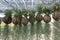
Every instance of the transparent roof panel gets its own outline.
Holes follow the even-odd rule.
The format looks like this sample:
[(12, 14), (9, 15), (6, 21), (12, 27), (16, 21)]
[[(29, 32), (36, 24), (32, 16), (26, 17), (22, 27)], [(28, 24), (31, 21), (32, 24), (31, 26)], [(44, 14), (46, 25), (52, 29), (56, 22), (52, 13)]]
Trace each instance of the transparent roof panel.
[(17, 6), (17, 7), (22, 8), (28, 8), (26, 9), (36, 8), (36, 5), (40, 3), (45, 4), (43, 5), (49, 6), (56, 2), (60, 2), (60, 0), (0, 0), (0, 10), (4, 11), (4, 10), (13, 8)]

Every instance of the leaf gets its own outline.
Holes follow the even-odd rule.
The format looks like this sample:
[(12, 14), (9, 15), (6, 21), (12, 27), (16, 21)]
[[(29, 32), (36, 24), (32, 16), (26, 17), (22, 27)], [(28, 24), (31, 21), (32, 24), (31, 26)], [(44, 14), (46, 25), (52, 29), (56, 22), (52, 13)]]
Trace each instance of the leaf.
[(43, 12), (42, 8), (43, 10), (43, 5), (41, 4), (40, 3), (37, 7), (37, 11), (40, 13), (41, 13)]
[(51, 14), (52, 12), (51, 8), (45, 7), (43, 9), (43, 13), (47, 14)]
[(15, 8), (13, 10), (14, 16), (18, 16), (22, 15), (21, 9)]
[(12, 17), (12, 11), (7, 9), (6, 11), (5, 9), (5, 15), (10, 17), (11, 15)]
[(59, 12), (60, 8), (60, 4), (59, 3), (55, 3), (53, 6), (52, 11), (53, 9), (53, 12), (58, 10)]
[(28, 13), (28, 10), (26, 9), (22, 9), (22, 14), (24, 15)]

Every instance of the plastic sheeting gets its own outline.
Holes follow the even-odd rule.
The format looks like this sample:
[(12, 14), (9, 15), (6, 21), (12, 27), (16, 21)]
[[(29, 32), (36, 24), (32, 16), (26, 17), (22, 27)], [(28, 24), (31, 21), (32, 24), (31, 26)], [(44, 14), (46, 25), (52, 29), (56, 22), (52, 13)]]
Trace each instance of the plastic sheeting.
[(41, 3), (45, 5), (49, 6), (56, 2), (60, 2), (60, 0), (0, 0), (0, 10), (4, 11), (6, 9), (10, 9), (16, 7), (16, 6), (20, 8), (28, 8), (26, 9), (36, 8), (37, 4), (40, 4)]

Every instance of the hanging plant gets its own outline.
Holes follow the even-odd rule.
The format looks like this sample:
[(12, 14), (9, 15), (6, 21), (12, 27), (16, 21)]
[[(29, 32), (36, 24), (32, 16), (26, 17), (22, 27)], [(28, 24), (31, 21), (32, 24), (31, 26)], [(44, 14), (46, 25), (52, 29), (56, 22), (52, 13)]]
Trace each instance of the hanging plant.
[(21, 10), (17, 8), (16, 8), (13, 10), (14, 16), (12, 21), (14, 25), (15, 23), (14, 28), (15, 33), (16, 37), (15, 35), (16, 38), (14, 39), (19, 40), (20, 37), (22, 32), (21, 31), (22, 26), (21, 25), (21, 21), (22, 17)]
[(3, 35), (4, 39), (3, 37), (4, 40), (9, 40), (9, 32), (10, 34), (9, 29), (10, 31), (8, 24), (10, 24), (12, 20), (12, 16), (11, 18), (12, 14), (11, 10), (6, 10), (5, 13), (5, 17), (3, 18), (3, 22), (7, 25), (4, 26)]
[(12, 19), (12, 21), (14, 25), (13, 31), (14, 31), (12, 34), (12, 40), (13, 40), (17, 39), (15, 38), (16, 36), (14, 35), (18, 34), (14, 32), (16, 32), (18, 22), (17, 21), (17, 17), (15, 15)]
[(55, 21), (59, 21), (60, 17), (60, 4), (59, 3), (55, 3), (53, 6), (52, 10), (53, 12), (52, 16)]
[(12, 20), (12, 19), (11, 15), (12, 17), (11, 12), (12, 14), (11, 10), (6, 10), (5, 13), (5, 17), (3, 18), (3, 22), (6, 24), (10, 24)]
[(30, 34), (31, 38), (29, 39), (33, 40), (33, 36), (35, 33), (34, 25), (35, 19), (35, 10), (29, 10), (29, 21), (31, 25), (30, 30)]
[(53, 26), (54, 24), (53, 30), (54, 36), (54, 40), (59, 40), (60, 38), (59, 39), (60, 35), (60, 30), (59, 32), (60, 26), (60, 21), (59, 23), (60, 17), (60, 4), (59, 3), (55, 3), (53, 6), (53, 12), (52, 16), (54, 20), (55, 20)]
[(22, 16), (22, 21), (21, 22), (23, 25), (23, 34), (22, 37), (23, 35), (23, 40), (27, 40), (28, 38), (28, 25), (27, 27), (28, 22), (27, 13), (28, 15), (28, 10), (27, 9), (23, 9), (22, 12), (22, 13), (24, 16), (23, 18)]
[(40, 40), (37, 38), (40, 38), (42, 33), (42, 25), (41, 20), (42, 22), (43, 18), (41, 14), (43, 13), (43, 9), (42, 11), (43, 7), (43, 5), (38, 5), (37, 10), (38, 13), (36, 17), (36, 22), (37, 20), (36, 27), (36, 36), (37, 34), (36, 40)]
[(41, 14), (42, 14), (43, 11), (42, 10), (43, 7), (44, 6), (40, 5), (37, 7), (37, 11), (38, 13), (36, 17), (37, 22), (43, 21), (42, 20), (43, 18)]
[(45, 24), (44, 28), (45, 40), (50, 40), (50, 36), (49, 36), (51, 32), (50, 26), (49, 22), (51, 22), (51, 19), (50, 14), (52, 13), (51, 8), (49, 9), (48, 7), (44, 7), (43, 12), (45, 13), (44, 17), (43, 21), (44, 19)]
[(46, 7), (44, 7), (43, 12), (45, 13), (44, 18), (44, 22), (49, 23), (51, 20), (50, 14), (52, 13), (51, 8), (50, 9)]

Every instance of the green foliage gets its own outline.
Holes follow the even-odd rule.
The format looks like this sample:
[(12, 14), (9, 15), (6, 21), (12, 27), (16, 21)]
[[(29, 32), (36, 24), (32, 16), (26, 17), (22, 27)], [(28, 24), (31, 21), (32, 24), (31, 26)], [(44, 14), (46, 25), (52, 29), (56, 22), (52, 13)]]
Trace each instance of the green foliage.
[[(28, 12), (30, 16), (35, 16), (35, 12), (36, 12), (33, 8), (33, 10), (22, 9), (22, 10), (17, 7), (16, 7), (14, 8), (12, 9), (14, 10), (6, 10), (5, 13), (6, 16), (11, 16), (12, 12), (13, 11), (14, 15), (14, 16), (18, 16), (23, 15), (27, 16)], [(60, 4), (59, 3), (55, 3), (53, 6), (53, 7), (50, 8), (42, 5), (43, 4), (39, 4), (37, 7), (37, 12), (40, 13), (50, 14), (51, 13), (54, 11), (59, 11), (60, 9)]]
[(40, 13), (41, 13), (43, 12), (42, 8), (43, 10), (43, 5), (41, 4), (40, 3), (37, 7), (37, 11)]
[(13, 10), (14, 16), (18, 16), (22, 15), (21, 10), (17, 8), (14, 8)]
[(36, 11), (34, 10), (29, 10), (29, 15), (33, 15), (34, 16)]
[(35, 17), (33, 16), (35, 16), (35, 12), (37, 11), (34, 10), (29, 10), (29, 20), (32, 25), (35, 21)]
[(60, 9), (60, 4), (59, 3), (55, 3), (53, 6), (52, 11), (59, 11)]
[(22, 14), (25, 15), (29, 12), (28, 11), (27, 9), (22, 9)]
[(11, 17), (12, 15), (12, 11), (7, 9), (6, 11), (5, 9), (5, 15)]
[(43, 13), (47, 14), (51, 14), (52, 12), (51, 8), (45, 7), (43, 9)]

